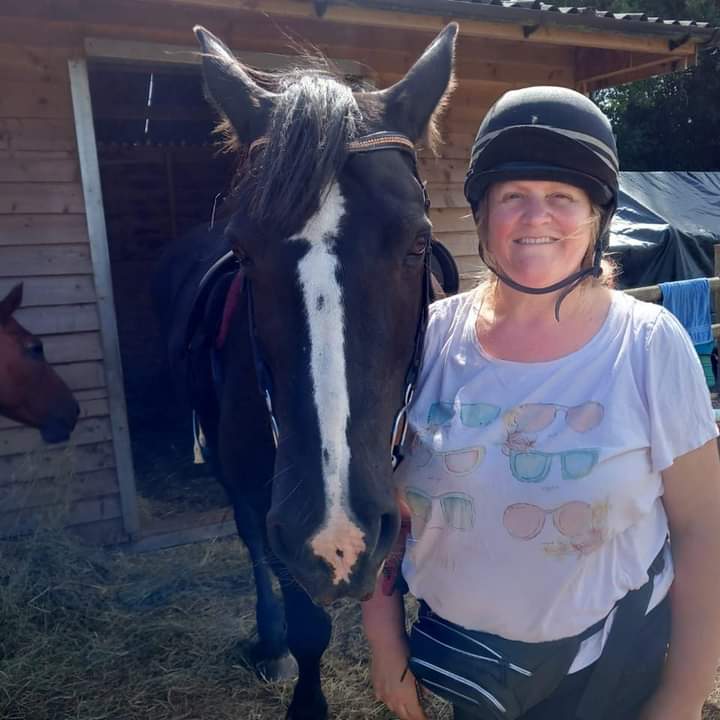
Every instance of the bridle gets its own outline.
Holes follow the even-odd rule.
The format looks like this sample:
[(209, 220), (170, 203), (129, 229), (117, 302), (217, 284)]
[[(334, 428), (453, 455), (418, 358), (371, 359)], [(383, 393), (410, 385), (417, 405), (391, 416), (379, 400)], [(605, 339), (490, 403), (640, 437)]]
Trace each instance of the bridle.
[[(416, 330), (412, 357), (406, 372), (402, 404), (396, 413), (393, 421), (390, 441), (391, 451), (390, 455), (392, 468), (396, 469), (403, 458), (402, 449), (406, 438), (408, 426), (408, 409), (413, 397), (422, 362), (422, 354), (428, 316), (428, 308), (431, 298), (431, 277), (430, 264), (432, 240), (429, 236), (425, 251), (418, 323)], [(272, 376), (264, 359), (257, 333), (251, 279), (243, 270), (243, 261), (232, 252), (219, 259), (210, 269), (200, 283), (198, 296), (209, 283), (211, 275), (215, 273), (218, 267), (234, 261), (235, 273), (242, 275), (243, 289), (246, 300), (251, 348), (259, 391), (265, 403), (275, 448), (279, 446), (279, 427), (273, 408), (273, 385)], [(410, 156), (413, 175), (422, 189), (425, 212), (429, 211), (430, 203), (426, 187), (418, 173), (415, 146), (407, 136), (399, 133), (383, 131), (361, 136), (346, 145), (348, 157), (357, 154), (387, 150), (398, 150)], [(191, 330), (195, 323), (191, 320), (190, 324)]]

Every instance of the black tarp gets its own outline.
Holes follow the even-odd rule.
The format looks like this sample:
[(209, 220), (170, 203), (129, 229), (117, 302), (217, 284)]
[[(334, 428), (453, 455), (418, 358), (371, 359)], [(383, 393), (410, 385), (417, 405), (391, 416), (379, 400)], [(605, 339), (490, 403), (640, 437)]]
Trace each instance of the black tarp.
[(714, 245), (720, 243), (720, 172), (622, 172), (621, 177), (621, 188), (618, 211), (611, 227), (610, 254), (620, 264), (621, 272), (617, 286), (624, 288), (654, 285), (663, 282), (714, 275)]

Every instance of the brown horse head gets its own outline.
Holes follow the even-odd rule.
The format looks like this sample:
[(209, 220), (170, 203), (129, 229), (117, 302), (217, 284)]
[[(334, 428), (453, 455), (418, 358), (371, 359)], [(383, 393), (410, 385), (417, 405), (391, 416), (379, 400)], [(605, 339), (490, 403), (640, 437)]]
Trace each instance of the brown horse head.
[(22, 284), (17, 284), (0, 303), (0, 414), (21, 423), (39, 429), (45, 442), (62, 442), (68, 439), (76, 423), (79, 413), (79, 407), (69, 388), (45, 359), (42, 341), (22, 327), (12, 316), (22, 302)]

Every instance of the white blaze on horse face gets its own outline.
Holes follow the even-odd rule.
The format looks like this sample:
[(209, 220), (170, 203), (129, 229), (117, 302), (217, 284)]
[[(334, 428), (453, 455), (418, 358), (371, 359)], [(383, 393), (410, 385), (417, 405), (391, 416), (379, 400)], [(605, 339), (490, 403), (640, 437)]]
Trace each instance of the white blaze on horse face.
[(327, 194), (317, 213), (309, 219), (304, 228), (289, 240), (306, 242), (310, 248), (298, 265), (299, 282), (302, 289), (308, 320), (310, 338), (311, 376), (315, 407), (318, 414), (322, 456), (321, 460), (326, 503), (324, 520), (320, 529), (309, 542), (314, 553), (330, 565), (334, 572), (333, 584), (348, 580), (360, 554), (365, 550), (364, 533), (353, 520), (349, 505), (349, 478), (350, 450), (347, 439), (347, 429), (350, 415), (345, 356), (345, 322), (342, 290), (338, 278), (339, 267), (334, 245), (345, 210), (345, 202), (336, 182)]

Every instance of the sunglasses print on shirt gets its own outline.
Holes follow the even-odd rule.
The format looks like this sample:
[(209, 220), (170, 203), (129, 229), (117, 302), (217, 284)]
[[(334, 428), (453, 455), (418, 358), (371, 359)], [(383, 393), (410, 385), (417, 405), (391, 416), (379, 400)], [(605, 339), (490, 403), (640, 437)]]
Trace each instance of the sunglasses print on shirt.
[(607, 528), (608, 506), (607, 502), (597, 502), (592, 504), (582, 501), (571, 501), (554, 508), (546, 508), (530, 503), (516, 503), (507, 507), (503, 514), (503, 526), (513, 538), (524, 541), (531, 541), (541, 534), (550, 517), (558, 536), (554, 541), (542, 543), (545, 553), (551, 556), (574, 555), (586, 555), (598, 549), (604, 542), (607, 536)]
[[(459, 409), (460, 422), (466, 427), (475, 428), (485, 427), (489, 425), (500, 416), (502, 408), (493, 404), (481, 402), (477, 403), (461, 403)], [(433, 427), (449, 425), (457, 414), (454, 402), (437, 401), (431, 405), (428, 412), (427, 425)]]
[(541, 483), (547, 478), (555, 458), (559, 458), (561, 477), (565, 480), (576, 480), (588, 476), (598, 462), (599, 452), (596, 448), (589, 449), (579, 449), (557, 452), (545, 452), (534, 449), (530, 449), (522, 451), (514, 450), (509, 450), (509, 460), (511, 473), (516, 480), (525, 483)]
[(435, 451), (422, 442), (420, 435), (415, 435), (412, 440), (410, 454), (412, 461), (417, 468), (425, 467), (435, 458), (439, 459), (444, 469), (451, 474), (462, 475), (469, 473), (481, 464), (486, 455), (486, 448), (482, 446), (471, 447), (447, 451)]
[(575, 432), (584, 433), (600, 425), (604, 415), (604, 408), (602, 404), (595, 401), (588, 401), (575, 406), (568, 406), (551, 403), (529, 403), (518, 406), (508, 411), (503, 418), (506, 426), (510, 432), (521, 433), (537, 433), (549, 427), (559, 415), (563, 415), (567, 426)]
[(466, 532), (474, 526), (475, 513), (473, 500), (467, 493), (451, 491), (436, 495), (432, 495), (418, 488), (409, 486), (405, 490), (405, 499), (412, 515), (412, 535), (415, 540), (424, 532), (433, 517), (433, 510), (439, 506), (441, 517), (436, 519), (436, 523), (442, 520), (443, 527)]

